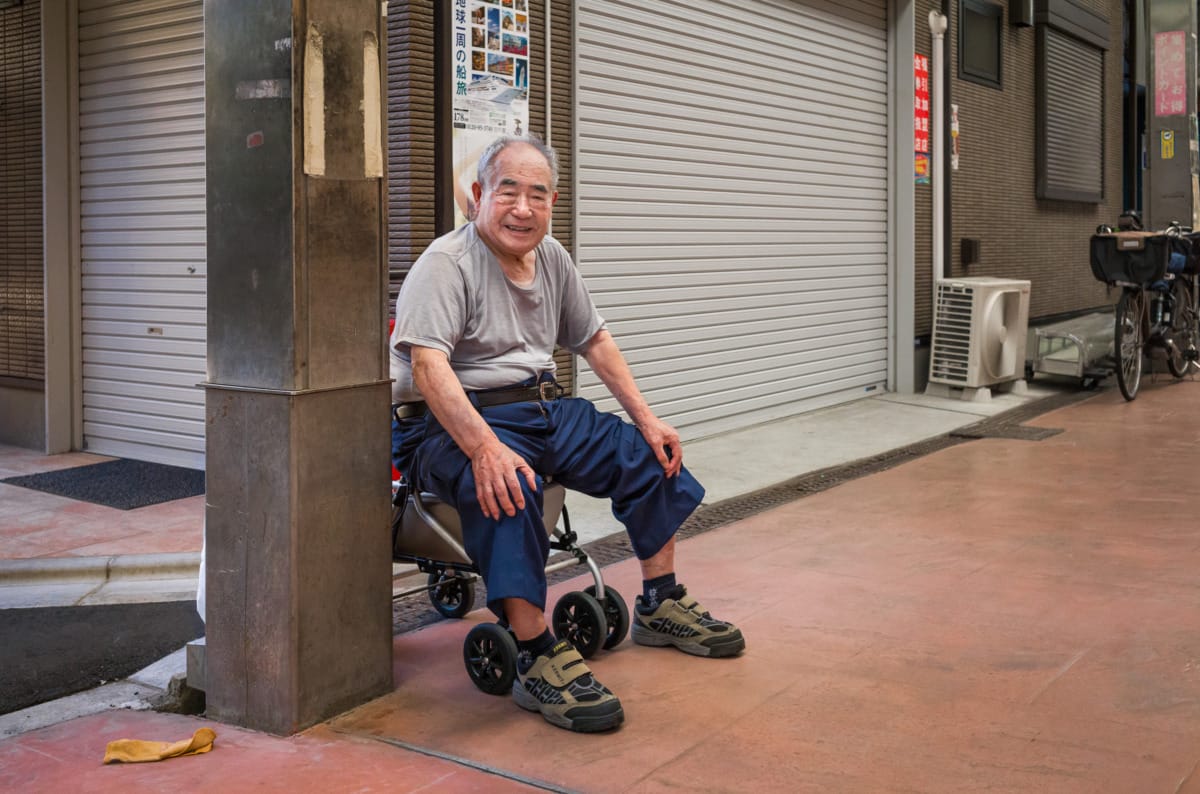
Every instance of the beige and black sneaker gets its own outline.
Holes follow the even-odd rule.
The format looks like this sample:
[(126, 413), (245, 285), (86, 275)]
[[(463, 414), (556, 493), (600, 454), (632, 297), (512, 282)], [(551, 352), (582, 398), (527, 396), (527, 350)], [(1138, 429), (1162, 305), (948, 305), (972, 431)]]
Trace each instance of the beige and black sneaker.
[(637, 596), (634, 619), (631, 633), (634, 643), (649, 646), (663, 646), (672, 645), (689, 654), (711, 657), (725, 657), (734, 656), (744, 651), (745, 643), (742, 633), (732, 624), (714, 619), (682, 586), (678, 586), (674, 598), (667, 598), (661, 601), (656, 609), (648, 614), (643, 612), (644, 606), (642, 596)]
[(581, 656), (567, 640), (561, 640), (543, 655), (537, 657), (527, 672), (516, 677), (512, 691), (515, 702), (524, 709), (540, 712), (545, 720), (556, 726), (579, 732), (598, 732), (615, 728), (623, 722), (624, 716), (619, 699), (595, 679)]

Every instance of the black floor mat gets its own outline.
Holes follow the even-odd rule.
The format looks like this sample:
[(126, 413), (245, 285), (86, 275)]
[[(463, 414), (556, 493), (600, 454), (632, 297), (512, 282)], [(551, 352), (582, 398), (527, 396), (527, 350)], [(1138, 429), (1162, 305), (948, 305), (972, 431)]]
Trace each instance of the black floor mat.
[(7, 478), (1, 482), (124, 510), (132, 509), (198, 495), (205, 492), (205, 471), (126, 459), (118, 459), (85, 466)]

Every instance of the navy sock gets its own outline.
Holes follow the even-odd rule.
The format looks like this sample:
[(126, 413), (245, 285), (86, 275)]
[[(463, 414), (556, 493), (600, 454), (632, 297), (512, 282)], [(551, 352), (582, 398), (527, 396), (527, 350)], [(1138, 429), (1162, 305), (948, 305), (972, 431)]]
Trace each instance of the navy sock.
[(517, 640), (518, 651), (517, 664), (518, 671), (523, 674), (527, 672), (537, 657), (548, 651), (554, 646), (556, 639), (547, 628), (541, 635), (530, 640)]
[(674, 572), (643, 581), (643, 611), (652, 612), (657, 608), (662, 600), (673, 597), (677, 586)]

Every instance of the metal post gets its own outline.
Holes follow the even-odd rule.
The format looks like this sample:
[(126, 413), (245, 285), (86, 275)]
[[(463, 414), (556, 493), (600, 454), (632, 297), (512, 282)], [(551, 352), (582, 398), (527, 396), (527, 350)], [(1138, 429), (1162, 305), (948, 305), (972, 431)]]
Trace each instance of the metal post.
[(1200, 228), (1200, 165), (1197, 154), (1196, 87), (1197, 52), (1196, 47), (1196, 29), (1197, 11), (1195, 0), (1150, 0), (1147, 4), (1149, 57), (1147, 109), (1148, 188), (1146, 194), (1148, 228), (1160, 228), (1174, 221)]
[(208, 271), (207, 493), (207, 594), (206, 697), (209, 717), (279, 734), (293, 733), (391, 689), (391, 563), (388, 539), (388, 387), (384, 356), (387, 272), (382, 239), (386, 219), (380, 69), (383, 22), (379, 0), (261, 0), (205, 0), (205, 27)]
[(932, 55), (930, 67), (930, 75), (932, 83), (930, 140), (932, 148), (931, 166), (933, 191), (932, 232), (931, 319), (936, 315), (938, 282), (944, 271), (945, 241), (944, 228), (945, 220), (945, 190), (944, 99), (945, 83), (942, 66), (944, 55), (944, 39), (948, 24), (946, 16), (930, 10), (929, 21), (932, 37)]

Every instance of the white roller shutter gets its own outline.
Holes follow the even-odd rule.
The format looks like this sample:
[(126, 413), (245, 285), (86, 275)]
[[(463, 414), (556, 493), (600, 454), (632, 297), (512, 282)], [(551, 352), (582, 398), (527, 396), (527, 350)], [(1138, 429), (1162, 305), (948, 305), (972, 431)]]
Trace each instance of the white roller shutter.
[[(595, 0), (578, 5), (578, 259), (587, 282), (652, 406), (690, 439), (853, 398), (887, 382), (887, 4), (876, 0), (823, 2), (684, 0)], [(616, 408), (590, 369), (580, 374), (581, 394)]]
[(204, 457), (204, 393), (197, 385), (206, 378), (205, 166), (203, 39), (203, 3), (198, 0), (80, 0), (78, 31), (79, 71), (79, 154), (83, 417), (84, 448), (97, 453), (203, 468)]

